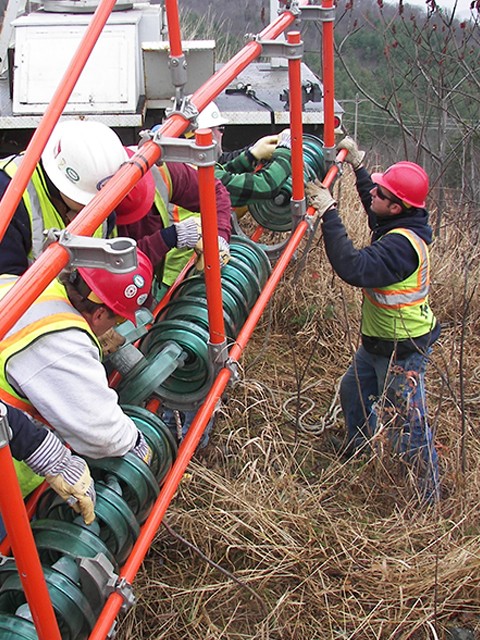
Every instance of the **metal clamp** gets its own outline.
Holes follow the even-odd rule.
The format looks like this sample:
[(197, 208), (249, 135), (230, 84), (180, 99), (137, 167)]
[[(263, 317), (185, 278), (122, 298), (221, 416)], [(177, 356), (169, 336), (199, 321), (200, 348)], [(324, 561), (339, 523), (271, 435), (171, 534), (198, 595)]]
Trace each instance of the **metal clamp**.
[(305, 217), (307, 207), (306, 206), (306, 199), (304, 198), (301, 200), (295, 200), (292, 198), (290, 202), (290, 206), (292, 214), (293, 229), (295, 229), (298, 225)]
[(199, 114), (197, 107), (191, 102), (189, 96), (184, 96), (182, 97), (178, 96), (176, 97), (172, 97), (173, 106), (165, 109), (165, 113), (166, 117), (170, 117), (172, 115), (180, 115), (190, 122), (189, 127), (186, 131), (193, 131), (196, 127), (196, 120)]
[(227, 343), (226, 339), (220, 344), (214, 344), (209, 341), (208, 346), (209, 359), (213, 366), (213, 370), (215, 375), (223, 368), (228, 360), (228, 352)]
[(276, 13), (281, 14), (287, 11), (291, 13), (292, 15), (297, 16), (300, 14), (300, 7), (298, 1), (299, 0), (292, 0), (291, 2), (287, 1), (286, 1), (282, 3), (286, 6), (282, 9), (279, 5), (279, 7)]
[(224, 368), (230, 371), (230, 381), (232, 385), (240, 380), (239, 367), (238, 361), (233, 359), (229, 357), (224, 364)]
[(180, 162), (194, 164), (201, 167), (215, 166), (217, 158), (217, 143), (213, 141), (211, 145), (201, 146), (196, 144), (195, 140), (171, 138), (163, 136), (159, 131), (155, 131), (151, 140), (161, 148), (161, 160), (167, 162)]
[(298, 59), (302, 59), (304, 50), (304, 44), (302, 40), (300, 43), (289, 43), (284, 41), (268, 40), (260, 40), (256, 34), (248, 36), (251, 41), (255, 41), (262, 46), (261, 57), (280, 57), (292, 60)]
[(325, 8), (321, 6), (313, 5), (309, 5), (307, 6), (301, 6), (301, 16), (302, 20), (308, 20), (320, 22), (335, 22), (335, 8)]
[[(124, 613), (134, 605), (136, 599), (134, 593), (132, 585), (123, 577), (119, 579), (111, 590), (111, 591), (119, 594), (123, 598), (123, 603), (121, 609), (122, 613)], [(109, 595), (107, 588), (107, 595)]]
[(52, 229), (45, 230), (44, 249), (52, 243), (57, 242), (68, 251), (70, 258), (70, 265), (74, 267), (102, 268), (114, 273), (128, 273), (137, 267), (136, 241), (130, 238), (122, 237), (106, 239), (72, 235), (66, 230)]
[(187, 63), (185, 55), (170, 57), (168, 62), (168, 66), (170, 70), (170, 74), (173, 86), (176, 87), (184, 87), (187, 82), (188, 78), (187, 73)]
[(7, 408), (3, 402), (0, 402), (0, 448), (5, 447), (10, 441), (13, 435), (13, 433), (8, 421)]
[(331, 147), (328, 147), (324, 146), (323, 149), (323, 154), (326, 161), (331, 163), (335, 163), (337, 154), (338, 152), (335, 146)]

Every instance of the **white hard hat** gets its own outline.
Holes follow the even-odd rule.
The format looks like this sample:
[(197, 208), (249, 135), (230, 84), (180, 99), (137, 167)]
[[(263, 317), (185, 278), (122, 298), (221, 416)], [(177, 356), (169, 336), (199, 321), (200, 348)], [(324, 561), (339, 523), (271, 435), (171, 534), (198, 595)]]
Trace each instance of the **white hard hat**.
[(42, 155), (42, 162), (46, 173), (55, 186), (67, 197), (81, 204), (88, 204), (110, 177), (129, 159), (120, 139), (114, 131), (104, 124), (94, 121), (73, 120), (58, 123), (51, 135)]
[(201, 111), (197, 118), (197, 122), (198, 128), (209, 128), (216, 127), (228, 124), (228, 120), (221, 114), (216, 104), (212, 101)]

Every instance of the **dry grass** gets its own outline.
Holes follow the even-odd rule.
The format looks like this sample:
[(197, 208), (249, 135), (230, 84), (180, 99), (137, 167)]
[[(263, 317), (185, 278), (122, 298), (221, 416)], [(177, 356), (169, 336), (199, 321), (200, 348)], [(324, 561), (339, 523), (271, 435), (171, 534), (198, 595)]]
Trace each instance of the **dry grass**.
[[(465, 221), (459, 226), (453, 216), (445, 216), (441, 235), (432, 249), (433, 277), (432, 307), (446, 328), (436, 347), (427, 382), (431, 416), (441, 457), (444, 498), (437, 509), (420, 508), (412, 485), (397, 461), (387, 454), (341, 463), (330, 444), (331, 433), (341, 433), (342, 419), (336, 408), (335, 387), (357, 344), (360, 306), (359, 293), (333, 277), (320, 241), (314, 246), (302, 274), (293, 263), (244, 355), (242, 381), (232, 389), (218, 421), (207, 460), (193, 462), (166, 517), (169, 526), (224, 570), (219, 570), (162, 527), (135, 583), (138, 601), (120, 625), (118, 638), (186, 640), (297, 640), (371, 639), (420, 640), (452, 637), (447, 630), (455, 626), (471, 630), (465, 638), (480, 637), (480, 486), (478, 421), (480, 393), (478, 371), (480, 307), (477, 282), (479, 272), (476, 239)], [(344, 176), (340, 206), (351, 234), (359, 244), (366, 242), (364, 220), (352, 190), (351, 176)]]

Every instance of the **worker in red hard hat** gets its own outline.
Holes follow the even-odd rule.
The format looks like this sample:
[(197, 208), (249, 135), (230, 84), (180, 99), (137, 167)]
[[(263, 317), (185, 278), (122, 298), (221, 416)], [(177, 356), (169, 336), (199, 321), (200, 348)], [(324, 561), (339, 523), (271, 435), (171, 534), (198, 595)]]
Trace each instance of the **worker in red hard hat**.
[[(89, 203), (112, 176), (128, 158), (127, 154), (119, 137), (112, 129), (100, 122), (78, 119), (59, 122), (55, 127), (35, 168), (3, 238), (0, 242), (0, 273), (22, 275), (33, 261), (37, 259), (43, 249), (45, 237), (43, 232), (48, 229), (64, 229), (81, 210)], [(0, 200), (23, 162), (24, 154), (16, 154), (0, 160)], [(93, 233), (97, 237), (108, 237), (111, 230), (108, 219)]]
[[(151, 452), (143, 436), (134, 423), (119, 406), (117, 393), (109, 387), (106, 372), (101, 360), (101, 349), (98, 338), (116, 324), (126, 319), (135, 320), (135, 312), (147, 306), (152, 282), (152, 265), (146, 256), (138, 251), (138, 266), (130, 273), (116, 274), (100, 269), (80, 268), (70, 273), (64, 273), (51, 283), (10, 330), (0, 342), (0, 400), (40, 418), (52, 427), (71, 447), (75, 453), (95, 458), (124, 455), (130, 450), (148, 464)], [(25, 495), (43, 480), (26, 472), (19, 480)], [(0, 300), (18, 281), (18, 276), (2, 275), (0, 279)]]
[(358, 193), (366, 211), (372, 235), (371, 245), (357, 250), (347, 234), (330, 191), (317, 182), (307, 185), (306, 190), (309, 204), (322, 216), (322, 228), (327, 255), (337, 275), (349, 284), (363, 288), (363, 298), (361, 326), (361, 345), (341, 382), (340, 395), (347, 430), (344, 454), (350, 456), (373, 445), (378, 431), (387, 432), (393, 447), (413, 469), (418, 479), (418, 489), (422, 499), (431, 504), (440, 496), (438, 461), (427, 416), (425, 393), (425, 372), (432, 346), (440, 335), (440, 326), (429, 305), (430, 269), (428, 248), (432, 241), (432, 231), (425, 206), (429, 188), (428, 175), (418, 164), (406, 161), (396, 163), (382, 173), (369, 174), (363, 164), (365, 155), (352, 138), (347, 137), (339, 143), (338, 148), (348, 150), (346, 161), (354, 168)]
[[(115, 209), (118, 233), (136, 240), (138, 246), (149, 258), (153, 264), (159, 285), (163, 287), (163, 292), (172, 284), (192, 256), (194, 248), (201, 254), (200, 201), (198, 173), (190, 164), (167, 162), (151, 168), (136, 184)], [(229, 243), (231, 231), (231, 205), (228, 193), (219, 180), (215, 180), (219, 258), (221, 266), (227, 263), (230, 257)], [(127, 153), (131, 158), (137, 151), (137, 147), (126, 148)], [(141, 154), (141, 147), (137, 152)]]

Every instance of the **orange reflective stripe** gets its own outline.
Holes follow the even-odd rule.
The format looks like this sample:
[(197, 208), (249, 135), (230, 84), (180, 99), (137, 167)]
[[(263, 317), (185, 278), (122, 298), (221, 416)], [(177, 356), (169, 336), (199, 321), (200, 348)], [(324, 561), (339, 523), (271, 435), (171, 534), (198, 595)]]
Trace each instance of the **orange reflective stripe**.
[[(6, 349), (13, 344), (35, 332), (36, 330), (45, 328), (45, 317), (28, 325), (24, 328), (6, 338), (1, 341), (2, 350)], [(87, 323), (81, 319), (78, 315), (71, 313), (60, 313), (55, 315), (55, 322), (48, 325), (54, 327), (56, 323), (61, 323), (67, 321), (71, 326), (72, 322), (76, 326), (83, 328)], [(61, 329), (65, 329), (64, 324)]]
[(45, 422), (38, 412), (34, 408), (28, 401), (24, 401), (17, 397), (12, 395), (7, 391), (1, 388), (0, 389), (0, 399), (9, 405), (19, 409), (28, 413), (33, 417)]

